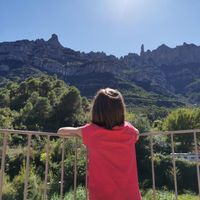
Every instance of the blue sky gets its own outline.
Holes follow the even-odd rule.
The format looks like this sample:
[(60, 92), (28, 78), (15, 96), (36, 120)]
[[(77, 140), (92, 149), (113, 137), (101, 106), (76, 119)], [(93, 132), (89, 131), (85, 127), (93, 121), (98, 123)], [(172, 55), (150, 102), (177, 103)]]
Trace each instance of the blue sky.
[(73, 49), (86, 52), (95, 51), (103, 51), (109, 54), (115, 55), (119, 57), (127, 54), (130, 52), (139, 53), (141, 44), (144, 44), (145, 50), (149, 49), (152, 50), (164, 43), (172, 48), (185, 42), (200, 45), (200, 27), (199, 23), (200, 19), (200, 0), (0, 0), (0, 42), (7, 41), (13, 41), (23, 39), (33, 40), (40, 38), (49, 39), (52, 33), (56, 33), (62, 45)]

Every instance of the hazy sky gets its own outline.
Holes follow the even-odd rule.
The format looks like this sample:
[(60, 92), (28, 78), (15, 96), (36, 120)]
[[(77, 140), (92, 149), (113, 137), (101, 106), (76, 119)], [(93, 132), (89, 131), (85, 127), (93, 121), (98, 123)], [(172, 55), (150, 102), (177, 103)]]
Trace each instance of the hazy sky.
[(171, 47), (182, 44), (183, 42), (200, 44), (200, 0), (0, 0), (0, 42), (5, 41), (12, 41), (24, 39), (34, 40), (38, 38), (43, 38), (48, 41), (52, 33), (56, 33), (62, 45), (73, 49), (86, 52), (95, 51), (101, 51), (118, 56), (122, 56), (132, 52), (139, 53), (141, 44), (144, 44), (145, 50), (149, 49), (151, 50), (156, 48), (163, 43)]

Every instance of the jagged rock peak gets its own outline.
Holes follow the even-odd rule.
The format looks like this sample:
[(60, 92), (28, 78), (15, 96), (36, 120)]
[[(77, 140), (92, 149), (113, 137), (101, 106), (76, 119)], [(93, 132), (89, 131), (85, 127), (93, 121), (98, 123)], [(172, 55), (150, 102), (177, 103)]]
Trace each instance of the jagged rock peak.
[[(197, 45), (193, 44), (194, 43), (189, 44), (185, 42), (184, 41), (183, 45), (180, 46), (185, 47), (195, 47), (193, 48), (199, 47)], [(178, 46), (177, 45), (177, 47), (178, 47)]]
[(58, 40), (58, 36), (56, 34), (52, 34), (51, 38), (49, 40), (59, 41)]
[(48, 43), (54, 46), (59, 47), (57, 46), (61, 47), (62, 46), (59, 41), (58, 38), (59, 37), (55, 34), (52, 34), (51, 38), (48, 40)]
[(168, 45), (163, 44), (161, 45), (156, 49), (170, 49), (170, 47), (166, 46)]
[(142, 44), (141, 47), (140, 56), (143, 56), (145, 52), (144, 51), (144, 44)]

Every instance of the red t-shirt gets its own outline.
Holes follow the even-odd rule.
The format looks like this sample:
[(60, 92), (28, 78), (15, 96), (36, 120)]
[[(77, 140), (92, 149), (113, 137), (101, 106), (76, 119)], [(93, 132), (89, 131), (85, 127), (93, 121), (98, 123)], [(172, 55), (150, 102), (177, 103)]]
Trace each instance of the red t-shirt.
[(91, 123), (92, 124), (86, 124), (82, 129), (82, 134), (83, 142), (86, 146), (88, 150), (89, 156), (89, 161), (88, 172), (89, 178), (88, 182), (89, 196), (89, 200), (141, 200), (141, 197), (138, 184), (137, 167), (136, 159), (135, 144), (137, 140), (137, 129), (133, 127), (130, 123), (126, 122), (121, 126), (115, 127), (111, 130), (109, 130)]

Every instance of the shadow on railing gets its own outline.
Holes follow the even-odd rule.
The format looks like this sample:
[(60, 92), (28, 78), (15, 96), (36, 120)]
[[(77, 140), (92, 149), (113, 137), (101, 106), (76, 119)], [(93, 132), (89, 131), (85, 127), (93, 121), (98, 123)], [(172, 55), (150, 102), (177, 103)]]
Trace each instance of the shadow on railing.
[[(1, 154), (1, 160), (0, 183), (0, 200), (2, 200), (2, 194), (4, 174), (6, 162), (6, 154), (8, 143), (9, 138), (7, 137), (10, 135), (24, 135), (28, 138), (26, 154), (25, 176), (24, 185), (24, 190), (23, 199), (26, 200), (28, 193), (28, 187), (30, 168), (30, 155), (32, 140), (33, 136), (41, 136), (47, 138), (46, 149), (45, 173), (44, 180), (44, 199), (48, 199), (47, 185), (48, 183), (49, 161), (51, 137), (58, 137), (57, 133), (42, 132), (30, 131), (12, 130), (4, 129), (0, 129), (0, 136), (2, 136), (2, 146), (0, 146)], [(198, 143), (197, 138), (197, 134), (200, 133), (200, 129), (195, 130), (172, 131), (164, 132), (154, 132), (144, 133), (139, 136), (144, 137), (150, 137), (151, 166), (152, 170), (152, 181), (153, 197), (152, 195), (153, 200), (156, 200), (156, 184), (155, 179), (154, 156), (154, 146), (153, 137), (160, 135), (166, 135), (170, 136), (171, 142), (171, 150), (173, 169), (173, 178), (175, 195), (175, 199), (178, 199), (177, 179), (176, 164), (176, 158), (174, 148), (174, 136), (182, 134), (193, 134), (195, 155), (196, 163), (198, 191), (199, 191), (199, 199), (200, 197), (200, 179), (199, 164), (200, 166), (199, 158)], [(61, 138), (62, 142), (62, 146), (61, 161), (60, 187), (60, 199), (64, 199), (64, 192), (63, 188), (64, 184), (64, 171), (65, 149), (65, 144), (66, 138)], [(77, 180), (77, 139), (75, 140), (74, 161), (74, 199), (76, 200)], [(86, 181), (85, 186), (86, 184), (86, 189), (85, 193), (86, 199), (88, 198), (87, 183), (87, 165), (86, 167), (86, 175), (85, 179)], [(86, 158), (87, 161), (87, 155)]]

